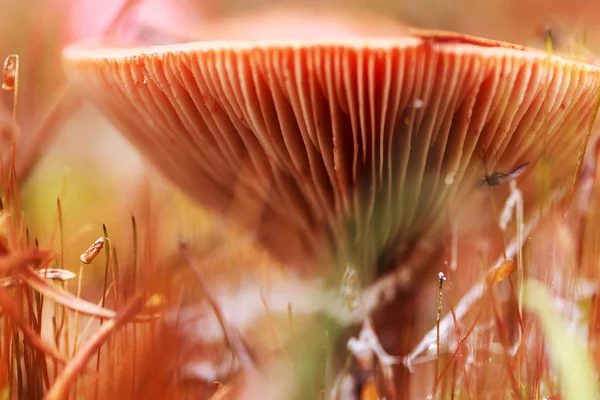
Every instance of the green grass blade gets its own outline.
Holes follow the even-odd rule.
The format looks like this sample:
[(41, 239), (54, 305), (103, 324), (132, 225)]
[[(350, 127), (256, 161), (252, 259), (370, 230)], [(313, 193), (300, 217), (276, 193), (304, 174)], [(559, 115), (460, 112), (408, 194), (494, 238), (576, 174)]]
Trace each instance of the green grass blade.
[(574, 400), (587, 399), (600, 400), (597, 383), (597, 376), (592, 359), (588, 353), (586, 345), (573, 333), (567, 329), (567, 324), (553, 306), (554, 302), (551, 292), (541, 283), (530, 279), (525, 285), (525, 306), (531, 311), (535, 312), (538, 316), (545, 334), (548, 348), (552, 356), (552, 361), (561, 378), (562, 394), (566, 400)]

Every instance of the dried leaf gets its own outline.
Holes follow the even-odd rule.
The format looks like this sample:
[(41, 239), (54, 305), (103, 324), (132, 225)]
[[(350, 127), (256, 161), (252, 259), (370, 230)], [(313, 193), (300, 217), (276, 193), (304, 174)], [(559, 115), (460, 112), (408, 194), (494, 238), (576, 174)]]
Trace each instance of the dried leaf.
[[(41, 293), (46, 297), (70, 309), (85, 315), (101, 318), (114, 319), (117, 315), (115, 311), (105, 308), (79, 298), (67, 291), (59, 289), (54, 286), (49, 284), (32, 270), (30, 267), (21, 269), (20, 274), (21, 278), (33, 288)], [(139, 315), (133, 320), (136, 322), (146, 322), (156, 317), (151, 315)]]
[[(62, 269), (50, 268), (43, 268), (35, 271), (40, 277), (44, 279), (55, 280), (63, 282), (75, 278), (77, 275), (70, 271)], [(7, 277), (7, 278), (0, 280), (0, 286), (7, 288), (11, 288), (17, 285), (19, 281), (18, 279), (11, 277)]]
[(50, 268), (43, 268), (45, 269), (40, 269), (35, 272), (40, 276), (45, 279), (56, 280), (62, 282), (67, 281), (73, 279), (78, 275), (70, 271), (64, 269)]
[(382, 398), (377, 388), (375, 383), (372, 381), (367, 381), (362, 387), (360, 400), (378, 400)]
[(515, 264), (513, 260), (509, 259), (506, 259), (498, 266), (488, 271), (485, 278), (485, 282), (488, 286), (500, 283), (501, 282), (511, 275), (515, 268)]
[(152, 312), (158, 312), (164, 308), (167, 303), (167, 301), (164, 295), (157, 293), (155, 293), (150, 296), (146, 302), (145, 307), (146, 310)]

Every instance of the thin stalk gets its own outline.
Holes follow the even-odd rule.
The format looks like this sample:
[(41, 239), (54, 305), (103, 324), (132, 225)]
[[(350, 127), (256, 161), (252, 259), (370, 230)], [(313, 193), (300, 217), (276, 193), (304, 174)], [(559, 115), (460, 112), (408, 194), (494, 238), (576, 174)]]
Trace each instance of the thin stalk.
[(438, 275), (438, 284), (437, 307), (436, 330), (436, 355), (435, 372), (435, 376), (434, 387), (438, 386), (438, 377), (440, 354), (440, 322), (442, 317), (443, 301), (442, 297), (443, 295), (443, 283), (446, 279), (445, 275), (441, 271)]
[[(133, 270), (132, 282), (133, 286), (133, 293), (137, 293), (137, 275), (138, 253), (138, 237), (136, 220), (134, 214), (131, 217), (133, 239), (133, 262), (132, 266)], [(136, 380), (137, 352), (137, 326), (134, 324), (132, 328), (133, 334), (132, 346), (133, 348), (132, 373), (131, 390), (131, 394), (132, 398), (136, 398), (136, 388), (135, 384)]]
[[(84, 370), (86, 365), (91, 359), (94, 353), (99, 353), (103, 345), (112, 334), (118, 330), (126, 323), (132, 319), (134, 315), (141, 311), (143, 304), (141, 297), (135, 297), (123, 310), (116, 319), (108, 321), (97, 331), (95, 335), (82, 346), (75, 357), (68, 363), (46, 396), (46, 400), (61, 400), (67, 398), (71, 386), (80, 372)], [(96, 386), (96, 396), (97, 394), (97, 384)]]
[[(81, 340), (82, 344), (86, 340), (88, 333), (91, 328), (92, 324), (94, 320), (91, 318), (90, 318), (82, 331), (81, 338)], [(106, 292), (106, 294), (113, 288), (110, 285)], [(101, 302), (101, 300), (96, 304), (99, 306), (100, 306)]]
[[(73, 355), (75, 354), (79, 346), (78, 338), (79, 334), (79, 313), (77, 309), (74, 316), (75, 324), (74, 344), (73, 347)], [(77, 294), (77, 298), (81, 297), (82, 282), (84, 269), (84, 265), (81, 261), (80, 264), (78, 278)]]
[(117, 251), (116, 246), (112, 246), (112, 259), (111, 268), (113, 287), (113, 293), (115, 301), (115, 309), (119, 309), (119, 302), (120, 298), (119, 291), (120, 290), (119, 285), (119, 268), (118, 255)]
[(42, 339), (22, 316), (20, 312), (20, 308), (13, 295), (12, 295), (5, 289), (0, 288), (0, 304), (3, 310), (11, 319), (15, 326), (14, 329), (19, 328), (28, 342), (33, 346), (41, 350), (46, 354), (61, 362), (65, 362), (66, 358), (60, 353), (56, 347)]
[(290, 333), (292, 337), (292, 339), (295, 335), (294, 319), (293, 318), (292, 303), (290, 302), (288, 302), (288, 320), (290, 329)]
[[(75, 330), (73, 348), (73, 353), (72, 358), (76, 353), (78, 348), (79, 324), (79, 315), (78, 311), (75, 311)], [(84, 263), (80, 262), (79, 272), (78, 276), (77, 297), (80, 298), (81, 296), (82, 277), (83, 273), (83, 267)], [(75, 382), (74, 395), (75, 398), (78, 398), (78, 387), (77, 382)]]
[(14, 359), (16, 367), (17, 379), (17, 390), (18, 398), (21, 399), (25, 398), (23, 391), (23, 377), (21, 363), (20, 345), (19, 340), (19, 336), (16, 331), (13, 336), (13, 349)]
[[(110, 248), (111, 248), (106, 226), (103, 223), (103, 232), (105, 243), (105, 247), (106, 261), (105, 265), (104, 276), (103, 293), (101, 301), (101, 307), (104, 308), (105, 307), (106, 295), (108, 283), (108, 274), (111, 255)], [(99, 373), (101, 356), (101, 348), (98, 349), (96, 364), (96, 372)], [(95, 383), (95, 398), (98, 399), (98, 380)], [(104, 320), (102, 317), (100, 320), (100, 330), (102, 327)]]

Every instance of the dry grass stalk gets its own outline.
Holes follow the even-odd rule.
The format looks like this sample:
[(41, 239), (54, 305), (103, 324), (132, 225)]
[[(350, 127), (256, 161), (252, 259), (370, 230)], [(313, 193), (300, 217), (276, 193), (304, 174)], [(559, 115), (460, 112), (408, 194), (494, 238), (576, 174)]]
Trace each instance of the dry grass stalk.
[[(117, 318), (117, 312), (94, 304), (79, 298), (69, 292), (53, 286), (44, 280), (30, 268), (27, 267), (20, 270), (21, 279), (25, 282), (32, 288), (38, 291), (47, 297), (71, 310), (79, 312), (81, 314), (98, 318), (113, 319)], [(156, 317), (150, 315), (137, 315), (134, 319), (135, 322), (147, 322)]]
[(0, 303), (2, 307), (3, 313), (11, 318), (12, 322), (16, 324), (22, 332), (26, 340), (30, 342), (32, 346), (40, 350), (44, 353), (50, 356), (55, 360), (63, 363), (67, 363), (67, 358), (58, 350), (54, 344), (49, 343), (40, 337), (38, 333), (31, 327), (29, 322), (22, 317), (20, 307), (11, 295), (4, 289), (0, 288)]
[(124, 324), (128, 322), (142, 309), (143, 301), (141, 297), (137, 297), (130, 302), (116, 318), (105, 323), (100, 328), (78, 351), (59, 376), (46, 396), (47, 400), (59, 400), (67, 398), (70, 387), (76, 379), (78, 374), (84, 370), (87, 364), (96, 352), (99, 352), (101, 348), (105, 343), (113, 332), (121, 328)]

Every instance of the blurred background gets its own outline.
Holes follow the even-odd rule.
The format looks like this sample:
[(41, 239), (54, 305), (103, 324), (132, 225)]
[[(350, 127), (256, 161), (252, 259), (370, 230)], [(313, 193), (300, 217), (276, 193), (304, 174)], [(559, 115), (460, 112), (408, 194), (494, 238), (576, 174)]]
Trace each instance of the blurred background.
[[(600, 46), (600, 31), (596, 23), (600, 14), (600, 3), (593, 0), (575, 0), (568, 3), (560, 0), (432, 0), (410, 1), (372, 0), (303, 0), (299, 1), (245, 0), (2, 0), (0, 19), (0, 54), (19, 53), (21, 60), (19, 123), (21, 127), (18, 148), (21, 175), (27, 176), (23, 200), (27, 212), (36, 215), (31, 220), (40, 235), (51, 226), (56, 198), (62, 191), (69, 211), (65, 217), (67, 230), (79, 227), (88, 222), (95, 224), (96, 232), (100, 221), (114, 218), (113, 208), (128, 209), (134, 206), (128, 203), (141, 176), (167, 190), (137, 153), (95, 109), (69, 90), (60, 60), (62, 47), (74, 42), (98, 40), (124, 46), (136, 44), (160, 44), (184, 41), (257, 37), (334, 36), (349, 34), (365, 34), (394, 35), (403, 32), (405, 26), (450, 30), (496, 39), (542, 47), (544, 28), (552, 27), (556, 43), (580, 41), (593, 51)], [(11, 93), (1, 93), (0, 121), (5, 132), (10, 122), (12, 99)], [(185, 231), (193, 219), (186, 217), (174, 225)], [(81, 243), (93, 239), (91, 234), (80, 239)], [(180, 213), (200, 212), (195, 208)]]
[[(544, 47), (544, 30), (551, 26), (556, 45), (580, 43), (592, 52), (600, 49), (600, 2), (595, 0), (403, 0), (93, 0), (0, 0), (0, 55), (19, 54), (21, 67), (18, 116), (17, 165), (22, 188), (21, 198), (30, 231), (44, 244), (50, 244), (57, 222), (57, 197), (61, 200), (65, 238), (70, 239), (64, 258), (66, 268), (77, 271), (79, 255), (102, 233), (102, 224), (106, 224), (112, 240), (122, 249), (126, 261), (131, 251), (131, 215), (135, 213), (146, 236), (153, 236), (153, 249), (146, 248), (146, 261), (159, 265), (171, 257), (181, 236), (199, 247), (207, 249), (224, 243), (237, 249), (208, 279), (234, 285), (262, 274), (274, 264), (265, 262), (268, 256), (248, 246), (243, 237), (191, 202), (158, 175), (103, 116), (70, 87), (61, 63), (61, 51), (67, 45), (81, 41), (103, 42), (121, 46), (171, 43), (200, 40), (355, 35), (398, 35), (410, 27), (448, 30), (539, 47)], [(7, 158), (12, 107), (12, 94), (2, 92), (0, 96), (0, 147), (3, 160)], [(104, 270), (103, 261), (93, 262), (84, 275), (84, 298), (97, 299)], [(426, 329), (432, 324), (430, 319), (414, 325)], [(279, 270), (273, 267), (268, 277), (276, 279)]]

